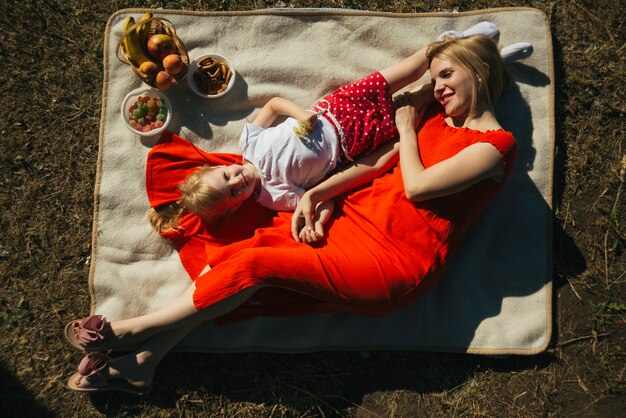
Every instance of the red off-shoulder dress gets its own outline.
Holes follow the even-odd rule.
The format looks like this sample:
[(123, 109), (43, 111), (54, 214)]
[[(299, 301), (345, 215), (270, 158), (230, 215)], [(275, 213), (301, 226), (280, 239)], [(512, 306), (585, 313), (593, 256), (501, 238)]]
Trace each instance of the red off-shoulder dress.
[[(367, 315), (384, 314), (410, 303), (426, 292), (442, 275), (468, 229), (506, 183), (484, 180), (457, 194), (416, 203), (405, 198), (400, 165), (390, 172), (374, 180), (371, 184), (339, 197), (324, 240), (313, 245), (298, 243), (290, 236), (291, 213), (274, 213), (262, 207), (251, 199), (236, 213), (216, 227), (208, 228), (193, 214), (182, 216), (180, 230), (162, 234), (173, 242), (188, 273), (195, 281), (194, 305), (200, 310), (251, 286), (263, 285), (248, 302), (218, 320), (226, 323), (260, 315), (281, 316), (334, 312), (350, 312)], [(175, 186), (200, 165), (240, 162), (241, 156), (205, 153), (180, 137), (168, 134), (149, 152), (146, 178), (148, 195), (152, 208), (174, 201), (180, 197)], [(501, 154), (507, 180), (516, 155), (516, 143), (511, 133), (500, 130), (486, 132), (450, 127), (440, 112), (431, 111), (418, 134), (420, 155), (425, 168), (455, 155), (469, 145), (480, 142), (491, 143)], [(197, 276), (208, 263), (212, 269), (203, 275)]]

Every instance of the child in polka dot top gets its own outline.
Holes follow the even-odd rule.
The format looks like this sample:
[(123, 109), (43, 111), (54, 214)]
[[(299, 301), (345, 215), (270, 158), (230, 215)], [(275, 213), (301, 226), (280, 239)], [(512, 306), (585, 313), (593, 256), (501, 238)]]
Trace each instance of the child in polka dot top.
[[(260, 185), (256, 201), (267, 207), (277, 210), (294, 210), (306, 189), (313, 186), (326, 177), (328, 173), (371, 153), (387, 142), (399, 136), (395, 127), (391, 84), (396, 80), (386, 80), (379, 71), (364, 78), (342, 87), (320, 100), (308, 110), (282, 98), (276, 97), (270, 100), (253, 120), (244, 127), (239, 143), (244, 160), (252, 163), (259, 173)], [(276, 118), (282, 115), (289, 117), (277, 126), (272, 126)]]

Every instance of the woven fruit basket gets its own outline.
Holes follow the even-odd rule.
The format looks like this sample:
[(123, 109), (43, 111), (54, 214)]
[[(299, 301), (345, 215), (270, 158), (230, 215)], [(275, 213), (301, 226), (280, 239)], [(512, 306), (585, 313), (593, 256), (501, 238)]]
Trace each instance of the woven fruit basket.
[(165, 90), (175, 85), (185, 77), (189, 67), (189, 57), (185, 45), (177, 34), (173, 24), (165, 18), (152, 17), (152, 13), (148, 12), (137, 23), (130, 15), (126, 20), (124, 26), (124, 32), (120, 38), (116, 50), (118, 59), (129, 66), (145, 84), (160, 90)]

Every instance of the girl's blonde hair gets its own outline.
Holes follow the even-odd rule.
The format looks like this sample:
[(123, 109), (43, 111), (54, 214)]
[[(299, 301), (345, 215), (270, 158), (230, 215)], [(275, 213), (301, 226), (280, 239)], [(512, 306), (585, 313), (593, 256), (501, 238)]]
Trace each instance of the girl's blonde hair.
[(475, 116), (478, 110), (493, 107), (499, 99), (503, 91), (511, 85), (511, 77), (506, 67), (495, 42), (491, 38), (481, 35), (475, 35), (463, 38), (446, 37), (429, 45), (426, 53), (429, 65), (435, 57), (442, 56), (465, 68), (473, 79), (473, 97), (470, 109), (470, 114)]
[(175, 230), (179, 225), (179, 218), (187, 211), (193, 213), (199, 216), (206, 222), (210, 224), (225, 216), (229, 212), (229, 208), (227, 202), (223, 193), (203, 182), (202, 177), (210, 171), (216, 168), (211, 166), (202, 166), (188, 177), (185, 181), (178, 186), (181, 193), (181, 198), (179, 201), (161, 206), (157, 208), (151, 208), (147, 213), (147, 217), (151, 226), (159, 233)]

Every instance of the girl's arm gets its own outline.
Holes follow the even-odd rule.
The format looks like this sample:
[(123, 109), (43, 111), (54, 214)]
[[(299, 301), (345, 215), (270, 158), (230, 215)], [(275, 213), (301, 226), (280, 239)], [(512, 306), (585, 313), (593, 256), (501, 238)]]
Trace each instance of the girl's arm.
[(307, 110), (289, 100), (278, 97), (274, 97), (264, 105), (252, 122), (252, 124), (256, 125), (262, 128), (268, 128), (273, 124), (278, 116), (289, 116), (294, 118), (300, 123), (305, 123), (309, 128), (313, 129), (317, 117), (316, 113)]
[(504, 172), (501, 153), (492, 145), (487, 143), (479, 143), (471, 145), (452, 157), (425, 169), (421, 161), (414, 124), (417, 116), (414, 107), (406, 106), (396, 110), (396, 122), (400, 135), (400, 161), (404, 186), (407, 198), (413, 201), (421, 201), (457, 193), (486, 178), (492, 178), (498, 181), (503, 178)]
[(303, 226), (309, 230), (319, 230), (319, 225), (313, 225), (312, 216), (317, 205), (338, 195), (370, 181), (396, 164), (398, 160), (399, 143), (397, 141), (385, 144), (372, 153), (358, 160), (305, 192), (300, 200), (292, 218), (292, 237), (299, 242), (299, 231)]

